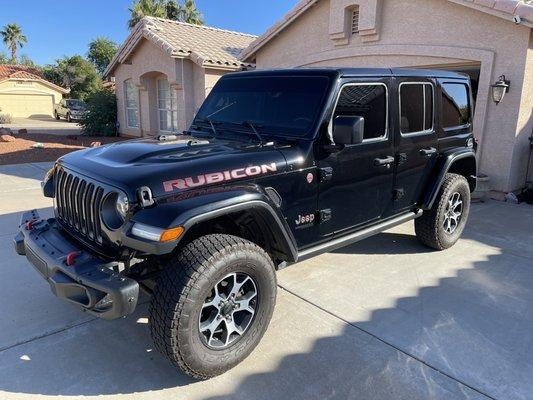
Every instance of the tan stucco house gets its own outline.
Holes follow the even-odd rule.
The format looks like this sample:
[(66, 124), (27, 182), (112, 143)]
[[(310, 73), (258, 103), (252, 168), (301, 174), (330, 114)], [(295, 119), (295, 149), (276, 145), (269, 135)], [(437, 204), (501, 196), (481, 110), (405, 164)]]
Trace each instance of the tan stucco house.
[(229, 72), (252, 68), (253, 64), (240, 61), (239, 55), (256, 37), (251, 35), (208, 27), (189, 24), (151, 17), (145, 17), (135, 27), (122, 45), (105, 72), (106, 77), (114, 77), (117, 98), (119, 129), (121, 134), (132, 136), (145, 136), (159, 133), (180, 132), (187, 127), (209, 91), (220, 77)]
[(29, 67), (17, 65), (0, 65), (0, 113), (5, 114), (9, 114), (13, 117), (34, 118), (53, 116), (54, 104), (59, 103), (63, 96), (69, 92), (68, 90), (58, 86), (44, 79), (37, 70)]
[[(522, 189), (525, 185), (529, 145), (528, 139), (533, 133), (533, 6), (524, 1), (506, 0), (301, 0), (289, 13), (249, 46), (241, 56), (246, 63), (255, 63), (257, 68), (334, 66), (357, 67), (421, 67), (461, 71), (471, 75), (476, 99), (474, 122), (475, 137), (480, 141), (478, 153), (480, 172), (489, 175), (493, 189), (503, 192)], [(502, 74), (511, 82), (510, 90), (498, 106), (492, 100), (491, 86)]]

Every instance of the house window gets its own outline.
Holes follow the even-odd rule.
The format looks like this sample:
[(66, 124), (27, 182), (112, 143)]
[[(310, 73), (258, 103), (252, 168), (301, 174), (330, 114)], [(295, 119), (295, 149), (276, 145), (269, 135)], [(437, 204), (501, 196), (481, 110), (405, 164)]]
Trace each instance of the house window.
[(352, 9), (351, 22), (351, 35), (355, 35), (359, 33), (359, 6), (354, 6), (356, 7)]
[(128, 78), (124, 83), (125, 110), (127, 126), (131, 128), (138, 128), (139, 125), (138, 120), (138, 110), (137, 97), (135, 87), (132, 80)]
[(381, 83), (352, 83), (344, 86), (338, 98), (333, 117), (333, 122), (337, 116), (356, 116), (364, 118), (364, 141), (371, 141), (383, 139), (387, 137), (387, 118), (388, 110), (387, 87)]
[(429, 132), (433, 131), (433, 115), (434, 105), (433, 87), (431, 83), (417, 82), (404, 82), (400, 84), (400, 130), (402, 134), (411, 134)]
[(443, 128), (455, 128), (464, 126), (470, 123), (470, 109), (469, 92), (466, 85), (459, 83), (442, 83), (442, 124)]
[(167, 79), (157, 79), (157, 86), (158, 109), (159, 119), (159, 130), (165, 132), (177, 131), (177, 107), (176, 100), (172, 94), (171, 88)]

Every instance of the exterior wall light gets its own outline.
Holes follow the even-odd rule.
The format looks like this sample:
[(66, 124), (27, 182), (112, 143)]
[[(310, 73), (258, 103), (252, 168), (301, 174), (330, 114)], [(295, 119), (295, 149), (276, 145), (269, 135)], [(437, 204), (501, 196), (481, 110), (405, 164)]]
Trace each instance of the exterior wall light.
[(491, 84), (492, 92), (492, 98), (496, 105), (497, 105), (502, 101), (505, 96), (506, 93), (509, 92), (510, 85), (510, 81), (506, 79), (505, 75), (501, 75), (498, 79), (498, 81), (492, 85)]

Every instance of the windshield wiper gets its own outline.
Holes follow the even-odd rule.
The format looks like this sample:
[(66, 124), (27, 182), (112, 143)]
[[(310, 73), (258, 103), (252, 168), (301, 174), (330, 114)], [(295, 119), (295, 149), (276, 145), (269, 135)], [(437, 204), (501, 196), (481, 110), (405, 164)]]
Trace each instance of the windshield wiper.
[(218, 121), (214, 121), (208, 118), (197, 118), (193, 121), (195, 122), (204, 123), (208, 123), (210, 126), (212, 130), (215, 137), (218, 137), (218, 133), (215, 127), (215, 124), (220, 124), (220, 122)]
[(243, 121), (241, 125), (250, 127), (259, 140), (260, 144), (260, 146), (263, 146), (264, 144), (264, 140), (263, 138), (256, 128), (256, 126), (260, 128), (262, 126), (254, 123), (250, 121)]

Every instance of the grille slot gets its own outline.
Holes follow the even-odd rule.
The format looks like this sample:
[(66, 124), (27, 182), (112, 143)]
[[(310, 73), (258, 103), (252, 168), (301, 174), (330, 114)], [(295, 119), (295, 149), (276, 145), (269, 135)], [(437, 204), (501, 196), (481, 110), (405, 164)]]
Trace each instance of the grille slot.
[(64, 169), (59, 169), (57, 173), (56, 182), (56, 203), (57, 217), (63, 225), (75, 231), (78, 235), (95, 242), (99, 244), (103, 244), (100, 214), (101, 205), (104, 195), (104, 188), (95, 183)]

